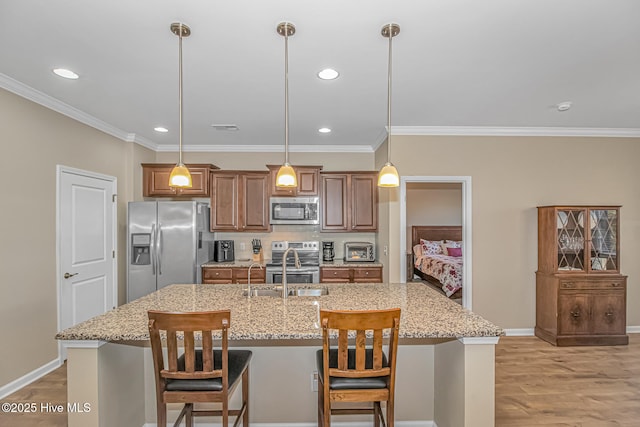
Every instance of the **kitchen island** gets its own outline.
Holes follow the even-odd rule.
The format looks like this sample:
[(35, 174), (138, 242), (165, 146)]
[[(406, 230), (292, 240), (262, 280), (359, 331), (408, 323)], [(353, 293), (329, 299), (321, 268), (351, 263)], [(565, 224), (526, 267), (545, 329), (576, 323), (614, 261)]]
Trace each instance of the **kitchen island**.
[(89, 403), (92, 411), (69, 413), (69, 426), (147, 425), (155, 421), (155, 401), (152, 362), (148, 347), (147, 310), (188, 311), (231, 309), (230, 346), (252, 349), (250, 400), (252, 424), (311, 426), (316, 422), (316, 394), (312, 389), (316, 350), (321, 347), (318, 314), (320, 308), (361, 310), (400, 307), (402, 311), (396, 387), (396, 425), (453, 426), (494, 426), (494, 348), (503, 330), (420, 283), (396, 284), (359, 284), (310, 285), (328, 288), (328, 295), (313, 297), (290, 297), (286, 299), (266, 296), (243, 297), (243, 285), (172, 285), (61, 332), (55, 338), (65, 341), (68, 352), (68, 402)]

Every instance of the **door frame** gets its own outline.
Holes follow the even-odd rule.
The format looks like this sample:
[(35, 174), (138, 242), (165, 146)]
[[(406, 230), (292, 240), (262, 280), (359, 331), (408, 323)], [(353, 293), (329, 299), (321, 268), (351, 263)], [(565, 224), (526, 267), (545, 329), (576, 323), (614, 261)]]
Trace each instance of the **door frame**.
[[(78, 175), (83, 177), (105, 181), (111, 183), (111, 192), (115, 198), (117, 194), (117, 179), (116, 177), (85, 170), (70, 167), (58, 164), (56, 167), (56, 266), (56, 287), (57, 309), (57, 331), (61, 331), (62, 319), (62, 284), (61, 275), (62, 270), (61, 265), (61, 196), (62, 174), (66, 173)], [(117, 256), (110, 258), (112, 259), (112, 274), (113, 278), (112, 289), (114, 305), (118, 303), (118, 273)], [(117, 255), (117, 233), (118, 229), (117, 210), (117, 203), (111, 203), (112, 215), (112, 246)], [(59, 363), (62, 364), (67, 355), (62, 341), (58, 340), (58, 353)]]
[[(472, 197), (472, 191), (471, 176), (402, 176), (400, 179), (400, 200), (404, 202), (400, 204), (400, 248), (406, 248), (406, 221), (406, 183), (456, 183), (462, 185), (462, 222), (464, 249), (463, 252), (463, 281), (462, 306), (467, 309), (472, 310)], [(400, 251), (400, 280), (402, 284), (407, 282), (406, 274), (407, 268), (405, 250)]]

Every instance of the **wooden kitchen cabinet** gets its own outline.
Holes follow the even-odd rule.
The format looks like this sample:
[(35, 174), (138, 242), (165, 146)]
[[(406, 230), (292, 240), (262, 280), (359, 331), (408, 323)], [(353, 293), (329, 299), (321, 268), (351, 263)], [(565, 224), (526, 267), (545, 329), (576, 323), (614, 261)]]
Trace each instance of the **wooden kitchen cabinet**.
[(268, 210), (269, 194), (269, 173), (265, 171), (213, 171), (211, 175), (211, 231), (270, 231)]
[(282, 165), (267, 165), (270, 175), (271, 188), (270, 195), (274, 197), (301, 196), (319, 196), (319, 174), (322, 168), (321, 166), (293, 166), (297, 176), (298, 184), (296, 188), (286, 188), (276, 187), (276, 175), (281, 166)]
[(322, 231), (350, 232), (376, 232), (378, 227), (378, 199), (377, 172), (365, 172), (321, 172), (321, 191)]
[(177, 197), (181, 196), (198, 197), (208, 197), (210, 187), (209, 183), (211, 171), (218, 169), (217, 166), (210, 164), (192, 164), (186, 165), (191, 173), (193, 186), (190, 188), (177, 188), (169, 187), (169, 176), (175, 164), (157, 164), (143, 163), (143, 197)]
[(320, 281), (324, 283), (382, 283), (382, 266), (351, 266), (345, 265), (343, 266), (321, 266), (320, 271)]
[[(247, 284), (249, 267), (202, 267), (202, 278), (203, 284)], [(251, 284), (264, 284), (266, 276), (264, 267), (263, 269), (255, 267), (251, 269)]]
[(579, 345), (624, 345), (629, 343), (626, 333), (626, 301), (627, 277), (620, 274), (619, 215), (620, 206), (546, 206), (538, 208), (538, 270), (536, 274), (536, 336), (558, 346)]

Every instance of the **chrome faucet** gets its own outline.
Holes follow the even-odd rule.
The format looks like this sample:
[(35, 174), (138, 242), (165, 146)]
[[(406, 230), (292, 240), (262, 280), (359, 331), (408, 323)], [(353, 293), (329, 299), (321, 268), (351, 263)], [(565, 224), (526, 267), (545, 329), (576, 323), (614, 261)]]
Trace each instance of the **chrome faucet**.
[(287, 276), (286, 272), (287, 262), (286, 262), (289, 251), (293, 251), (294, 255), (294, 266), (299, 269), (301, 266), (298, 254), (295, 248), (289, 247), (284, 251), (282, 259), (282, 299), (286, 299), (288, 295), (288, 289)]
[(251, 295), (251, 271), (252, 267), (257, 266), (259, 266), (261, 270), (263, 269), (262, 264), (253, 262), (248, 268), (247, 287), (247, 295), (250, 299)]

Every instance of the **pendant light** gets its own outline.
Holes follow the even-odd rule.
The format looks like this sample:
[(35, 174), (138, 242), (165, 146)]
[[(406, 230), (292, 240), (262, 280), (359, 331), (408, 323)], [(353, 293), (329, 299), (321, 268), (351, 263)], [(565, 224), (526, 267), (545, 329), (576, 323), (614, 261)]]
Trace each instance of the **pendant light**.
[(387, 117), (387, 161), (380, 171), (378, 181), (378, 187), (399, 187), (399, 176), (396, 167), (392, 164), (390, 159), (391, 149), (391, 105), (392, 71), (392, 38), (400, 32), (399, 24), (391, 23), (384, 26), (381, 31), (382, 36), (387, 37), (389, 41), (388, 68), (388, 94)]
[(289, 122), (288, 91), (288, 37), (295, 34), (295, 27), (292, 23), (286, 22), (282, 22), (277, 25), (277, 33), (284, 37), (285, 43), (285, 159), (284, 163), (280, 168), (276, 176), (276, 186), (289, 188), (293, 187), (297, 187), (297, 179), (296, 174), (293, 168), (289, 163), (288, 158)]
[(179, 161), (170, 173), (169, 182), (169, 187), (192, 188), (192, 177), (187, 167), (183, 164), (182, 157), (183, 120), (182, 115), (183, 93), (182, 62), (182, 39), (189, 36), (191, 32), (189, 27), (182, 23), (172, 23), (170, 27), (172, 32), (179, 37)]

